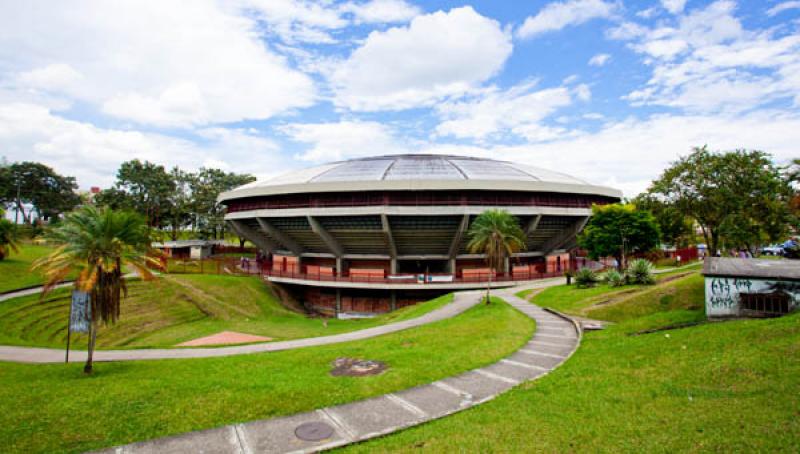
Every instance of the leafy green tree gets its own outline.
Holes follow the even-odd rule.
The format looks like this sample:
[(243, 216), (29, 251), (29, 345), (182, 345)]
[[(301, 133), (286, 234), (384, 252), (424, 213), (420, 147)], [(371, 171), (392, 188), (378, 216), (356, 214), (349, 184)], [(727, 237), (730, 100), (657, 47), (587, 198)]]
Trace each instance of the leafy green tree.
[(256, 180), (252, 175), (230, 173), (217, 169), (201, 168), (191, 182), (192, 186), (192, 196), (194, 200), (195, 222), (202, 236), (215, 239), (224, 237), (224, 208), (216, 202), (219, 194)]
[[(20, 162), (0, 167), (0, 200), (7, 206), (14, 207), (17, 213), (22, 215), (23, 222), (30, 225), (33, 219), (32, 215), (34, 211), (39, 219), (48, 220), (72, 209), (79, 204), (80, 198), (76, 192), (77, 185), (74, 177), (66, 177), (57, 173), (51, 168), (43, 164), (35, 162)], [(26, 204), (33, 207), (30, 211), (26, 211)]]
[(92, 371), (92, 360), (95, 347), (98, 324), (101, 320), (106, 325), (115, 323), (119, 319), (121, 296), (127, 294), (126, 280), (122, 268), (132, 268), (144, 281), (155, 278), (147, 266), (162, 267), (155, 251), (151, 249), (150, 230), (141, 215), (127, 211), (116, 211), (107, 207), (100, 209), (93, 206), (84, 206), (67, 215), (62, 223), (48, 233), (48, 239), (60, 246), (49, 255), (34, 262), (34, 268), (43, 270), (45, 277), (43, 295), (49, 292), (70, 273), (77, 271), (75, 288), (90, 294), (91, 308), (87, 361), (83, 371), (89, 375)]
[(680, 213), (693, 219), (701, 228), (707, 244), (713, 253), (722, 247), (722, 238), (727, 237), (729, 245), (736, 247), (745, 246), (752, 247), (763, 241), (778, 241), (784, 236), (792, 220), (789, 202), (793, 194), (790, 182), (772, 162), (768, 154), (758, 151), (737, 150), (723, 153), (712, 153), (705, 147), (694, 148), (692, 153), (675, 161), (651, 186), (647, 192), (662, 197), (664, 201), (676, 207)]
[(163, 166), (146, 161), (142, 162), (137, 159), (130, 161), (124, 162), (118, 171), (115, 189), (127, 195), (127, 202), (131, 208), (144, 215), (149, 226), (157, 228), (162, 227), (169, 218), (169, 206), (170, 198), (175, 190), (175, 182), (172, 177)]
[(592, 216), (578, 239), (579, 246), (587, 250), (590, 256), (594, 259), (601, 257), (614, 256), (617, 260), (619, 271), (625, 269), (625, 259), (629, 253), (650, 251), (660, 245), (660, 232), (656, 221), (652, 214), (648, 211), (638, 209), (632, 204), (610, 204), (605, 206), (596, 205), (592, 207)]
[(0, 260), (4, 260), (9, 255), (10, 251), (18, 252), (18, 247), (16, 225), (4, 217), (5, 213), (0, 209)]
[(684, 247), (693, 243), (694, 237), (693, 220), (685, 215), (673, 204), (664, 202), (656, 195), (645, 192), (639, 195), (631, 201), (638, 209), (648, 211), (652, 213), (658, 225), (661, 234), (660, 238), (663, 243), (677, 247)]
[(172, 240), (177, 240), (180, 231), (191, 224), (194, 218), (195, 209), (196, 203), (193, 197), (192, 188), (195, 184), (197, 176), (193, 173), (187, 172), (175, 166), (169, 173), (174, 183), (174, 189), (170, 196), (167, 210), (168, 214), (168, 222)]
[[(490, 209), (477, 216), (467, 231), (468, 242), (467, 247), (471, 253), (480, 253), (485, 254), (486, 262), (490, 269), (496, 271), (503, 268), (508, 258), (513, 254), (526, 248), (527, 238), (520, 225), (518, 219), (505, 210), (495, 209)], [(490, 304), (491, 271), (487, 283), (486, 304)]]

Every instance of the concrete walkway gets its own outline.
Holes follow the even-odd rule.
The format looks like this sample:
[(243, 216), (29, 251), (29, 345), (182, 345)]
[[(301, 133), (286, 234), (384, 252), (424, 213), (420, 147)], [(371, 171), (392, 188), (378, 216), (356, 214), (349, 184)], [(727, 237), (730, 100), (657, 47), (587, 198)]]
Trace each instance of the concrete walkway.
[[(218, 357), (252, 353), (271, 352), (360, 340), (420, 326), (456, 316), (478, 303), (480, 291), (455, 293), (454, 302), (416, 318), (361, 330), (328, 336), (237, 346), (213, 348), (132, 349), (128, 350), (95, 350), (94, 361), (121, 361)], [(64, 349), (8, 346), (0, 346), (0, 361), (6, 361), (26, 363), (58, 363), (64, 361)], [(530, 288), (556, 285), (562, 282), (562, 277), (540, 281), (530, 284)], [(87, 351), (70, 351), (70, 362), (85, 362)]]
[[(528, 343), (511, 355), (493, 364), (425, 385), (368, 399), (294, 415), (233, 425), (132, 444), (103, 451), (118, 454), (203, 452), (248, 454), (261, 453), (314, 452), (341, 446), (394, 432), (457, 412), (483, 403), (523, 382), (541, 377), (560, 365), (578, 348), (581, 335), (580, 327), (569, 319), (544, 310), (515, 296), (522, 287), (494, 292), (511, 305), (536, 321), (536, 332)], [(456, 303), (468, 307), (478, 303), (481, 292), (472, 291), (457, 294)], [(560, 283), (561, 280), (530, 285), (526, 288), (543, 287)]]

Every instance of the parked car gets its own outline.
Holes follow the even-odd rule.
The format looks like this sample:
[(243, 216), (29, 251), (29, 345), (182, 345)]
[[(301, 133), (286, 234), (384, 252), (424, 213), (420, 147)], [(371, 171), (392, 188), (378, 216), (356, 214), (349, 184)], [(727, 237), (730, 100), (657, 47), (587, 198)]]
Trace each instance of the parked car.
[(771, 255), (776, 256), (784, 254), (784, 246), (779, 244), (774, 244), (772, 245), (764, 246), (759, 250), (760, 254), (765, 255)]

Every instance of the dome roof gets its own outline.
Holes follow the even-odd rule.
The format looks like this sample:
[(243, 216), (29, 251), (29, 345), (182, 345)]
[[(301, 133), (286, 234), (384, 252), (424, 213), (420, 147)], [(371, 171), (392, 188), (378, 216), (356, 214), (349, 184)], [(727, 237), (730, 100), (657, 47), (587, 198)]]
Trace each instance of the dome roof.
[(621, 198), (621, 193), (614, 189), (592, 185), (587, 182), (565, 174), (536, 167), (492, 159), (445, 155), (407, 154), (363, 158), (341, 161), (291, 172), (269, 180), (253, 182), (221, 195), (220, 200), (275, 194), (344, 191), (381, 190), (438, 190), (491, 189), (591, 193)]

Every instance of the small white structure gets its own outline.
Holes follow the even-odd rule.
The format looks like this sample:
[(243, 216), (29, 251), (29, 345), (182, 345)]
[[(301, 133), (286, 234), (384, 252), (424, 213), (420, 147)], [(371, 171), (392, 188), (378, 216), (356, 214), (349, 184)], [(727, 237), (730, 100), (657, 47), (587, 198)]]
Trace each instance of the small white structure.
[(705, 295), (706, 313), (709, 318), (751, 316), (772, 316), (786, 314), (800, 307), (800, 262), (791, 260), (768, 260), (707, 257), (702, 271), (705, 278)]
[(215, 240), (180, 240), (176, 241), (170, 241), (158, 243), (153, 243), (152, 247), (163, 250), (167, 257), (176, 258), (205, 259), (212, 255), (214, 245), (222, 245), (225, 241)]

